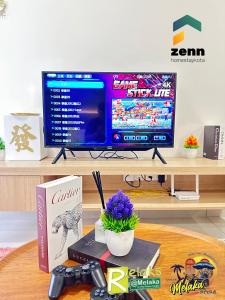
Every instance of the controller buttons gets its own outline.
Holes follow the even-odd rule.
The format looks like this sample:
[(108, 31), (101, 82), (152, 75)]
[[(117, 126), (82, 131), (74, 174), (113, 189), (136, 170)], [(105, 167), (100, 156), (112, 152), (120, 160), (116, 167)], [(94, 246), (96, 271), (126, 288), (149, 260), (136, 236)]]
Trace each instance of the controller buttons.
[(68, 276), (73, 275), (74, 271), (75, 270), (71, 267), (72, 268), (66, 268), (66, 275), (70, 275)]
[(60, 274), (64, 272), (66, 269), (67, 268), (63, 267), (58, 270), (58, 271)]
[(58, 272), (62, 273), (59, 271), (64, 271), (65, 270), (65, 266), (61, 265), (57, 267), (56, 267), (55, 271)]
[(90, 264), (85, 264), (87, 265), (83, 265), (82, 268), (81, 266), (82, 270), (88, 270), (90, 268)]
[(103, 289), (97, 289), (96, 288), (95, 293), (94, 295), (99, 297), (103, 297), (105, 294), (105, 290)]
[(73, 270), (73, 267), (68, 267), (67, 269), (66, 267), (66, 272), (73, 272), (74, 268)]
[(102, 297), (104, 296), (105, 292), (104, 288), (103, 290), (102, 288), (99, 293), (99, 296)]

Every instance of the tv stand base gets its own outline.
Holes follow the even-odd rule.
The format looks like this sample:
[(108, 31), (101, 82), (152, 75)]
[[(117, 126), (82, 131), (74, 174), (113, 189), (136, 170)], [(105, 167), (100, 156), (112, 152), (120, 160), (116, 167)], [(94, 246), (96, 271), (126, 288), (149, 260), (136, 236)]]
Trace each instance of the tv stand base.
[[(56, 164), (56, 163), (61, 157), (62, 155), (65, 160), (67, 159), (66, 151), (67, 152), (68, 151), (74, 156), (72, 157), (76, 157), (73, 151), (74, 151), (74, 149), (63, 147), (62, 147), (59, 152), (56, 156), (52, 162), (52, 164)], [(158, 149), (156, 148), (154, 148), (152, 159), (155, 159), (156, 155), (158, 157), (163, 164), (167, 164), (166, 160), (163, 157), (160, 153)], [(113, 154), (112, 156), (108, 157), (103, 157), (106, 158), (114, 158)], [(121, 157), (117, 155), (116, 158), (121, 158)], [(116, 154), (116, 151), (115, 152)]]
[(67, 151), (68, 151), (74, 156), (72, 157), (76, 157), (73, 151), (73, 149), (69, 149), (69, 148), (62, 147), (61, 149), (52, 162), (52, 164), (54, 164), (59, 160), (62, 155), (64, 159), (67, 159), (66, 152)]
[(166, 160), (165, 160), (156, 147), (155, 149), (154, 147), (154, 151), (153, 154), (152, 159), (155, 159), (155, 156), (157, 156), (163, 164), (167, 164)]

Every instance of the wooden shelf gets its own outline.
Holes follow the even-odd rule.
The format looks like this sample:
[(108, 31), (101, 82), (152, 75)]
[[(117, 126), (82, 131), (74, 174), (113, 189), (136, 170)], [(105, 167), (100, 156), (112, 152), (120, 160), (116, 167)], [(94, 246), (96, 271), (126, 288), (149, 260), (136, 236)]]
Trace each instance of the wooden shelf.
[[(167, 195), (164, 192), (162, 195), (153, 193), (153, 196), (147, 195), (149, 196), (138, 197), (134, 197), (130, 196), (136, 210), (190, 210), (213, 209), (225, 209), (225, 192), (201, 192), (200, 195), (200, 200), (196, 201), (182, 201), (178, 200), (174, 197)], [(83, 193), (83, 206), (84, 210), (93, 210), (100, 209), (100, 205), (98, 193), (89, 191)], [(105, 193), (105, 198), (108, 199), (115, 191)]]
[[(170, 158), (166, 159), (168, 164), (164, 165), (157, 159), (154, 160), (150, 159), (129, 160), (101, 159), (96, 160), (85, 158), (61, 160), (52, 166), (52, 158), (48, 158), (41, 161), (0, 161), (0, 187), (2, 191), (0, 195), (0, 210), (22, 210), (28, 211), (36, 209), (35, 188), (37, 184), (49, 181), (61, 176), (72, 175), (83, 175), (84, 205), (84, 210), (95, 210), (99, 208), (99, 202), (92, 176), (92, 170), (99, 170), (103, 176), (103, 184), (106, 198), (120, 189), (125, 190), (129, 190), (121, 175), (143, 174), (154, 175), (164, 174), (167, 175), (180, 175), (175, 179), (177, 189), (186, 190), (190, 190), (194, 188), (193, 176), (186, 175), (205, 175), (200, 177), (200, 193), (201, 197), (199, 201), (180, 201), (162, 192), (155, 195), (144, 193), (143, 197), (131, 197), (137, 210), (184, 210), (225, 209), (225, 160), (211, 160), (203, 158), (192, 159), (178, 158)], [(142, 182), (141, 187), (147, 191), (159, 189), (159, 185), (156, 181), (151, 183)], [(165, 183), (164, 188), (170, 189), (170, 176), (168, 176), (167, 182)]]
[(111, 159), (107, 160), (101, 159), (96, 160), (83, 158), (77, 159), (60, 160), (54, 165), (51, 164), (53, 158), (48, 158), (41, 161), (0, 161), (0, 175), (25, 175), (23, 176), (32, 175), (47, 176), (52, 175), (56, 176), (69, 175), (91, 175), (92, 170), (100, 170), (102, 175), (113, 175), (136, 174), (165, 174), (169, 175), (173, 174), (178, 175), (190, 175), (194, 174), (205, 175), (225, 175), (225, 160), (211, 160), (203, 158), (192, 159), (178, 158), (170, 158), (166, 159), (168, 163), (167, 165), (162, 164), (158, 159), (154, 160), (149, 159), (127, 160), (129, 159), (119, 160)]

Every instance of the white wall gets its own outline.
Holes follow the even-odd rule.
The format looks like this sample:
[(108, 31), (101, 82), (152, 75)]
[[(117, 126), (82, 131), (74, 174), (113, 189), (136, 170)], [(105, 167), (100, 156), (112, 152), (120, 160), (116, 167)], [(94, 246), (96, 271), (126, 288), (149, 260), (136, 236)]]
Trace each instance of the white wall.
[[(192, 133), (196, 134), (202, 138), (202, 129), (204, 124), (225, 122), (225, 98), (223, 89), (225, 85), (225, 0), (190, 0), (186, 1), (174, 0), (122, 0), (22, 0), (8, 0), (8, 7), (7, 16), (0, 21), (0, 121), (4, 114), (11, 112), (42, 112), (41, 79), (40, 74), (42, 70), (124, 71), (178, 71), (175, 149), (161, 151), (172, 156), (181, 153), (183, 140), (186, 135)], [(186, 37), (182, 47), (205, 47), (207, 63), (170, 63), (170, 52), (172, 36), (172, 22), (186, 14), (190, 14), (202, 22), (203, 29), (201, 33), (190, 28), (185, 31)], [(2, 121), (0, 127), (0, 135), (4, 134)]]

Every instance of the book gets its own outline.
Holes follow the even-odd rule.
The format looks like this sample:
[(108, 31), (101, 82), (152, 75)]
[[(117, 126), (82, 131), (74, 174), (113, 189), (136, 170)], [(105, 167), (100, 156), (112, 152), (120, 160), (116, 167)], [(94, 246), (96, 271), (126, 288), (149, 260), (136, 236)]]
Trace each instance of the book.
[(113, 267), (126, 266), (130, 269), (140, 270), (147, 269), (152, 269), (154, 266), (160, 253), (160, 244), (139, 239), (135, 238), (132, 248), (128, 255), (121, 257), (117, 257), (112, 255), (109, 251), (106, 244), (95, 241), (94, 230), (90, 232), (77, 242), (72, 245), (68, 248), (68, 255), (69, 259), (73, 260), (80, 263), (84, 263), (90, 260), (94, 259), (99, 261), (104, 271), (109, 267)]
[(214, 126), (205, 126), (204, 129), (204, 138), (203, 157), (205, 157), (210, 159), (214, 159), (216, 160), (225, 158), (225, 126), (217, 125)]
[(38, 185), (36, 188), (37, 216), (38, 242), (39, 268), (46, 272), (51, 272), (53, 268), (63, 263), (68, 259), (68, 255), (67, 248), (82, 237), (82, 178), (75, 176), (69, 176)]

